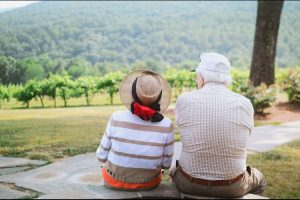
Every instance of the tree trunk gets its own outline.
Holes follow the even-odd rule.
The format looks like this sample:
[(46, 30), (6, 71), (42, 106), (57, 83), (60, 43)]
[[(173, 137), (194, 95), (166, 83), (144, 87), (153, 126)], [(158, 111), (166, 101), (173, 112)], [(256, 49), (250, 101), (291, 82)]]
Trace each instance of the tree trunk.
[(29, 106), (29, 102), (26, 102), (26, 107), (28, 110)]
[(0, 110), (2, 107), (2, 100), (0, 98)]
[(39, 96), (43, 109), (44, 107), (43, 97), (41, 96)]
[(114, 93), (110, 93), (110, 104), (113, 105), (113, 99)]
[(89, 96), (87, 92), (85, 95), (86, 97), (86, 101), (88, 107), (90, 104), (89, 100)]
[(56, 109), (56, 95), (54, 95), (54, 106)]
[(67, 107), (67, 101), (68, 100), (64, 99), (64, 106)]
[(276, 52), (276, 47), (281, 13), (284, 1), (258, 1), (257, 16), (256, 23), (256, 27), (253, 50), (251, 67), (250, 78), (254, 86), (259, 86), (262, 82), (268, 85), (274, 84), (275, 75), (274, 71), (275, 71), (274, 67)]

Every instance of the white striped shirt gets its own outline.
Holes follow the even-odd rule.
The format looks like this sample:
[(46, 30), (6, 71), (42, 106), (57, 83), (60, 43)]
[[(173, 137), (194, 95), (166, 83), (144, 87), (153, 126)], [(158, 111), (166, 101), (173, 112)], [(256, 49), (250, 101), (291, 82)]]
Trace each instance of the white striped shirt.
[(209, 180), (227, 180), (235, 177), (245, 171), (246, 167), (247, 143), (248, 138), (253, 128), (253, 116), (254, 112), (253, 107), (250, 101), (244, 97), (231, 91), (221, 84), (207, 83), (202, 89), (195, 91), (185, 93), (178, 97), (176, 104), (176, 120), (182, 140), (182, 150), (179, 162), (184, 171), (193, 177)]
[[(100, 161), (104, 162), (108, 161), (107, 167), (119, 176), (127, 176), (129, 172), (136, 171), (142, 177), (149, 178), (158, 174), (162, 168), (167, 169), (170, 167), (174, 149), (174, 140), (173, 127), (172, 123), (168, 118), (164, 118), (161, 122), (155, 122), (157, 123), (142, 120), (138, 116), (134, 115), (129, 111), (115, 111), (112, 115), (108, 123), (100, 145), (96, 153), (97, 156)], [(145, 176), (142, 174), (146, 172), (150, 172)], [(138, 175), (133, 172), (134, 176)]]

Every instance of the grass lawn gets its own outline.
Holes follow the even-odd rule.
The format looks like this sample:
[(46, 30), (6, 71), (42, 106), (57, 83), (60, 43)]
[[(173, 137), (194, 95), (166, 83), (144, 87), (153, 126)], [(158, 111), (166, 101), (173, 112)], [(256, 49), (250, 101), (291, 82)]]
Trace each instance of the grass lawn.
[(264, 196), (274, 199), (299, 199), (300, 197), (300, 140), (297, 140), (278, 147), (271, 151), (263, 153), (253, 154), (249, 155), (247, 163), (260, 170), (265, 176), (267, 183), (267, 187)]
[[(110, 115), (116, 110), (125, 110), (124, 106), (96, 106), (92, 107), (81, 107), (36, 109), (6, 109), (0, 111), (0, 155), (15, 157), (26, 157), (32, 159), (41, 159), (51, 161), (68, 156), (76, 155), (82, 153), (95, 151), (98, 146)], [(174, 120), (174, 116), (170, 114), (167, 116)], [(179, 135), (176, 133), (176, 139), (179, 140)]]
[(101, 106), (99, 107), (86, 107), (82, 108), (78, 107), (70, 108), (49, 109), (5, 110), (0, 111), (0, 154), (4, 156), (23, 157), (27, 157), (33, 159), (44, 159), (49, 161), (66, 156), (71, 156), (82, 153), (94, 151), (98, 146), (108, 119), (113, 111), (121, 109), (126, 109), (122, 106)]
[[(32, 159), (41, 159), (51, 161), (67, 156), (71, 156), (82, 153), (94, 151), (98, 146), (107, 122), (112, 112), (116, 110), (125, 110), (125, 106), (105, 106), (58, 108), (56, 109), (52, 108), (42, 109), (38, 108), (32, 109), (8, 109), (0, 110), (0, 155), (16, 157), (26, 157)], [(176, 126), (175, 127), (175, 141), (181, 140)], [(175, 119), (174, 114), (171, 112), (167, 115), (174, 123)], [(258, 122), (256, 125), (267, 125)]]

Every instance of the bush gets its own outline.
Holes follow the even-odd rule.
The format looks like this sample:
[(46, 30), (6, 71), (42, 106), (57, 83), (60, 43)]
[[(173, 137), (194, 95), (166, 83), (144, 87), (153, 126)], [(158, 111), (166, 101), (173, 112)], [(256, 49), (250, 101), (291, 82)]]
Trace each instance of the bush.
[(11, 94), (8, 88), (2, 85), (0, 85), (0, 108), (1, 110), (1, 105), (3, 100), (5, 100), (9, 101), (11, 96)]
[(288, 96), (289, 102), (294, 103), (300, 103), (300, 68), (295, 68), (297, 69), (290, 69), (281, 80), (280, 84), (285, 92), (286, 92)]
[(235, 92), (239, 93), (243, 93), (247, 91), (248, 89), (248, 81), (249, 71), (243, 70), (233, 69), (231, 72), (232, 80), (232, 84), (230, 85), (230, 89)]
[(242, 93), (245, 97), (249, 98), (253, 105), (255, 112), (255, 113), (259, 113), (262, 114), (266, 108), (271, 107), (272, 105), (272, 103), (274, 103), (276, 99), (276, 88), (274, 85), (267, 87), (267, 85), (263, 84), (257, 87), (252, 86), (252, 84), (249, 84), (248, 87), (244, 93)]
[(255, 111), (255, 113), (263, 113), (265, 109), (271, 106), (274, 101), (275, 103), (276, 97), (276, 89), (274, 85), (269, 87), (267, 87), (264, 83), (257, 87), (254, 87), (248, 80), (248, 74), (246, 71), (242, 71), (234, 70), (236, 71), (232, 71), (232, 81), (231, 90), (240, 94), (250, 99)]

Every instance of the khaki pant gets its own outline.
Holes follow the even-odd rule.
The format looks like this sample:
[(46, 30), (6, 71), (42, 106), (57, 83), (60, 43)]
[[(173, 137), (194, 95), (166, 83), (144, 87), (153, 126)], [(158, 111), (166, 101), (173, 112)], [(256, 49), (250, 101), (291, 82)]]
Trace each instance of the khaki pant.
[(262, 173), (256, 169), (249, 166), (247, 166), (247, 170), (244, 173), (242, 178), (238, 181), (229, 185), (219, 186), (208, 186), (202, 185), (192, 182), (182, 175), (178, 168), (171, 168), (170, 175), (177, 188), (183, 193), (194, 195), (202, 196), (219, 197), (229, 198), (240, 197), (248, 193), (256, 194), (261, 195), (265, 188), (266, 182)]

